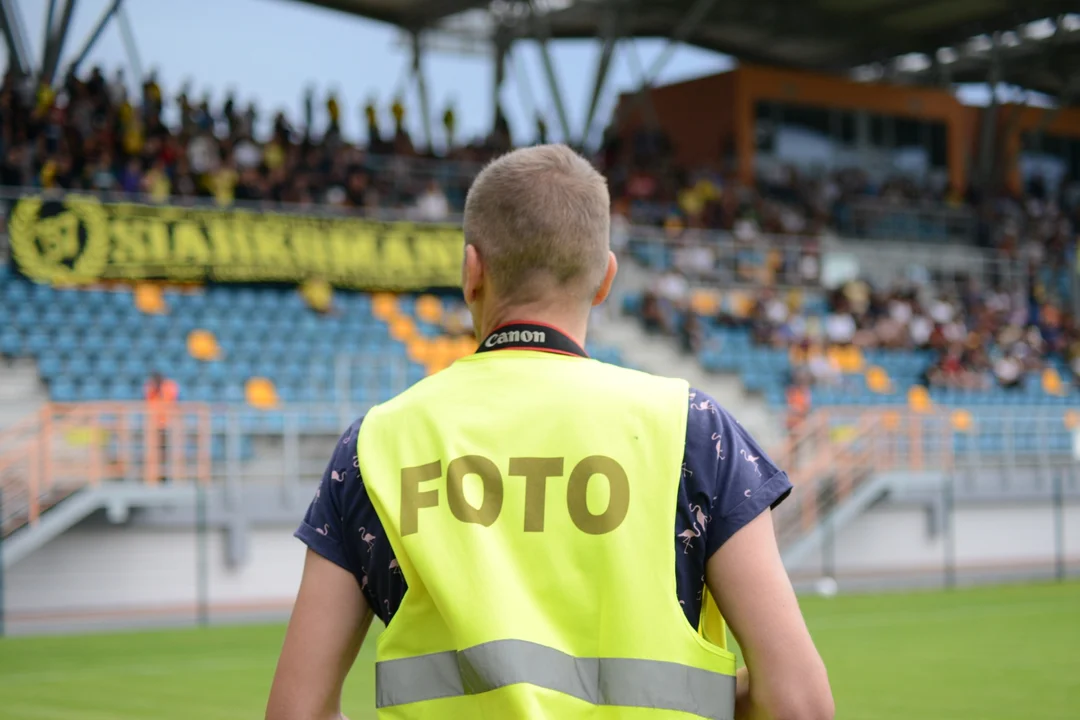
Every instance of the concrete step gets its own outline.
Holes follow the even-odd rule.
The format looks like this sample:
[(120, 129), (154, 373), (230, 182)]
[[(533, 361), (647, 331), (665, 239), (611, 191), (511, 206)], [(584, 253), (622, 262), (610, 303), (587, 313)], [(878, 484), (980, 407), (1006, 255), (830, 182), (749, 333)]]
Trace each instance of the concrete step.
[(763, 398), (746, 393), (739, 377), (729, 374), (715, 374), (705, 371), (692, 355), (682, 354), (674, 338), (646, 333), (637, 319), (623, 316), (620, 311), (625, 295), (641, 293), (653, 279), (653, 275), (628, 257), (622, 257), (611, 298), (594, 312), (590, 325), (590, 340), (602, 344), (612, 345), (619, 348), (627, 362), (638, 369), (655, 374), (686, 379), (692, 386), (710, 395), (742, 424), (760, 444), (768, 450), (777, 448), (785, 435), (781, 419), (772, 414)]
[(36, 363), (32, 360), (26, 359), (6, 360), (0, 359), (0, 429), (34, 413), (48, 400), (47, 391), (38, 374)]

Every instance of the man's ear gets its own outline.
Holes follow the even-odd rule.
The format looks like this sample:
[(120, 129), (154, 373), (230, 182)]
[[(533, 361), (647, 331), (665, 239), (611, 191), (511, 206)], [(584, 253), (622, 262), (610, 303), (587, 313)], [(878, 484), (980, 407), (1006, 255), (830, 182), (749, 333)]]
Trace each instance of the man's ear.
[(466, 243), (462, 268), (462, 290), (466, 304), (472, 304), (477, 300), (482, 289), (484, 280), (484, 268), (480, 257), (474, 245)]
[(597, 306), (604, 302), (610, 293), (614, 279), (617, 273), (618, 265), (616, 257), (613, 253), (609, 251), (607, 269), (603, 280), (600, 287), (592, 300), (592, 305)]

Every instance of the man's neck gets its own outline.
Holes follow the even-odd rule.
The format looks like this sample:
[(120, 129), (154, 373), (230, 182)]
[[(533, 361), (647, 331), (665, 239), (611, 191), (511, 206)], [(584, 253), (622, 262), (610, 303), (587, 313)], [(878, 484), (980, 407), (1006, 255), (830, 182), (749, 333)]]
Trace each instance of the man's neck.
[(483, 336), (489, 334), (498, 327), (515, 322), (529, 322), (546, 324), (558, 329), (584, 348), (587, 334), (588, 314), (582, 315), (580, 311), (536, 305), (499, 308), (489, 316), (481, 326)]

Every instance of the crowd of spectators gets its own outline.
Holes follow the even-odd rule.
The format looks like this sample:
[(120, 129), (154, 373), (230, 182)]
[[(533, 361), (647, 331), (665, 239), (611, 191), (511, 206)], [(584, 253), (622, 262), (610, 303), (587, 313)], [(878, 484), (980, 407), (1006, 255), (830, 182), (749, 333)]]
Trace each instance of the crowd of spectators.
[[(384, 128), (374, 102), (363, 107), (367, 146), (349, 142), (341, 135), (341, 105), (333, 93), (327, 95), (317, 122), (313, 91), (307, 92), (303, 122), (293, 124), (282, 112), (260, 126), (260, 111), (253, 103), (242, 108), (230, 94), (218, 108), (208, 98), (194, 99), (185, 87), (170, 100), (151, 73), (133, 98), (120, 70), (109, 80), (97, 67), (84, 77), (67, 76), (58, 88), (28, 86), (9, 73), (0, 87), (0, 182), (3, 186), (91, 190), (118, 197), (143, 196), (158, 201), (205, 200), (402, 210), (421, 220), (444, 220), (457, 209), (467, 187), (468, 172), (437, 176), (418, 171), (432, 151), (417, 149), (405, 127), (405, 106), (396, 99), (390, 108), (393, 128)], [(1052, 197), (1040, 180), (1031, 181), (1023, 198), (952, 196), (944, 185), (897, 178), (875, 185), (864, 171), (846, 170), (812, 178), (786, 166), (766, 165), (756, 186), (741, 185), (712, 165), (689, 171), (676, 165), (664, 132), (642, 130), (626, 141), (610, 128), (595, 159), (609, 180), (614, 202), (613, 245), (622, 250), (632, 223), (657, 225), (672, 252), (671, 268), (658, 278), (653, 299), (683, 306), (687, 301), (689, 280), (758, 285), (817, 285), (820, 267), (818, 238), (831, 234), (849, 200), (872, 195), (882, 203), (900, 206), (972, 204), (978, 208), (981, 242), (999, 248), (1006, 258), (1032, 268), (1032, 278), (1049, 299), (1067, 296), (1070, 270), (1075, 266), (1077, 198)], [(942, 352), (943, 366), (928, 379), (933, 383), (978, 384), (991, 372), (1007, 385), (1017, 366), (1031, 367), (1026, 352), (1067, 351), (1076, 338), (1075, 323), (1047, 302), (1023, 319), (1028, 304), (1003, 291), (966, 292), (952, 298), (932, 297), (925, 289), (875, 293), (857, 282), (832, 295), (829, 313), (818, 327), (768, 290), (758, 299), (752, 320), (756, 338), (767, 344), (823, 343), (891, 347), (928, 347)], [(468, 144), (458, 144), (452, 107), (442, 116), (447, 150), (442, 155), (472, 168), (510, 147), (509, 127), (500, 115), (489, 136)], [(770, 250), (766, 237), (787, 235), (801, 240), (786, 250)], [(730, 230), (731, 247), (720, 250), (706, 230)], [(698, 331), (667, 327), (683, 334), (686, 346), (694, 346)], [(663, 323), (646, 298), (651, 323)], [(988, 347), (999, 348), (1002, 357), (989, 357)]]
[[(316, 113), (314, 91), (307, 91), (303, 122), (295, 123), (279, 111), (269, 123), (261, 123), (261, 112), (254, 103), (242, 108), (231, 94), (217, 107), (207, 98), (195, 99), (185, 87), (173, 98), (167, 96), (152, 73), (145, 79), (137, 96), (131, 96), (121, 70), (109, 80), (98, 67), (83, 77), (69, 75), (58, 88), (34, 87), (8, 73), (0, 87), (0, 185), (7, 187), (88, 190), (114, 197), (144, 197), (156, 201), (190, 202), (199, 199), (225, 205), (238, 201), (278, 205), (325, 205), (361, 209), (394, 209), (413, 213), (420, 220), (443, 220), (461, 204), (470, 176), (469, 172), (439, 173), (430, 150), (416, 148), (405, 126), (406, 107), (397, 99), (389, 106), (393, 127), (385, 127), (374, 101), (362, 108), (367, 145), (349, 142), (341, 132), (341, 106), (335, 94), (328, 94), (321, 112)], [(464, 168), (472, 168), (511, 147), (506, 120), (500, 117), (487, 137), (465, 144), (457, 142), (454, 111), (448, 107), (442, 119), (446, 149), (439, 158), (455, 160)]]
[(987, 193), (974, 186), (962, 192), (949, 187), (943, 175), (931, 173), (921, 182), (904, 175), (876, 179), (863, 169), (849, 168), (811, 175), (782, 162), (759, 163), (756, 183), (747, 186), (712, 162), (690, 170), (675, 163), (671, 144), (662, 132), (642, 129), (628, 141), (609, 131), (596, 160), (609, 179), (616, 212), (635, 224), (662, 227), (673, 239), (704, 230), (728, 230), (737, 241), (760, 242), (763, 237), (789, 237), (810, 245), (835, 236), (840, 229), (847, 236), (869, 236), (875, 219), (887, 218), (894, 211), (923, 210), (933, 219), (928, 228), (916, 225), (903, 228), (915, 235), (940, 232), (944, 240), (966, 239), (979, 246), (998, 250), (1007, 260), (1038, 268), (1043, 282), (1055, 295), (1065, 295), (1069, 269), (1075, 266), (1076, 239), (1080, 228), (1080, 184), (1062, 182), (1051, 191), (1040, 176), (1030, 176), (1019, 198), (1004, 192)]
[(1080, 327), (1074, 317), (1050, 300), (1000, 288), (980, 290), (971, 282), (962, 283), (957, 292), (945, 293), (927, 286), (894, 288), (888, 291), (875, 291), (865, 282), (855, 280), (828, 294), (825, 314), (807, 314), (799, 305), (797, 295), (785, 296), (770, 290), (761, 290), (746, 322), (757, 344), (790, 349), (799, 366), (800, 381), (821, 385), (840, 385), (843, 370), (824, 349), (850, 347), (862, 349), (931, 350), (936, 360), (927, 368), (921, 381), (927, 386), (971, 390), (1022, 388), (1026, 376), (1046, 371), (1050, 357), (1064, 358), (1073, 382), (1080, 386)]
[[(662, 133), (641, 131), (629, 142), (607, 135), (598, 161), (610, 180), (618, 228), (653, 224), (670, 254), (643, 294), (641, 316), (647, 330), (673, 335), (687, 353), (701, 348), (709, 322), (746, 326), (758, 345), (790, 349), (796, 367), (794, 380), (807, 384), (840, 385), (844, 375), (829, 348), (924, 350), (936, 357), (921, 379), (926, 386), (973, 390), (1022, 387), (1026, 379), (1047, 369), (1049, 358), (1064, 358), (1073, 382), (1080, 384), (1080, 326), (1068, 312), (1080, 226), (1080, 192), (1065, 183), (1052, 194), (1039, 178), (1031, 179), (1021, 197), (953, 192), (939, 176), (921, 184), (900, 176), (875, 183), (865, 171), (850, 169), (812, 177), (777, 163), (762, 168), (755, 186), (746, 186), (712, 166), (689, 172), (673, 164), (671, 146)], [(945, 286), (928, 282), (875, 290), (867, 282), (853, 281), (828, 294), (825, 311), (805, 312), (799, 292), (778, 292), (776, 286), (820, 289), (820, 249), (839, 228), (849, 224), (852, 204), (870, 199), (880, 208), (959, 210), (971, 218), (975, 244), (999, 251), (1002, 263), (993, 265), (982, 290), (965, 278)], [(694, 287), (731, 287), (732, 283), (751, 288), (740, 310), (694, 308)], [(1018, 275), (1025, 278), (1024, 291), (1010, 291)], [(729, 231), (719, 237), (707, 230)]]

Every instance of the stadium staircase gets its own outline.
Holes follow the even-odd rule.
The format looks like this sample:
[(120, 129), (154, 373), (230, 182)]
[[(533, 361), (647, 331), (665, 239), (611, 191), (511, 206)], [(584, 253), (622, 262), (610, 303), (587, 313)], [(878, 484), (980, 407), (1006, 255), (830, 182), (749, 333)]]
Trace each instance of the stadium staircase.
[(0, 431), (37, 411), (48, 399), (47, 389), (40, 381), (35, 361), (28, 359), (0, 359)]
[(763, 446), (771, 448), (781, 441), (782, 425), (779, 418), (771, 411), (765, 400), (747, 393), (739, 376), (733, 373), (716, 373), (704, 368), (695, 356), (681, 353), (670, 337), (651, 335), (644, 330), (637, 318), (619, 313), (618, 309), (624, 307), (624, 298), (640, 295), (652, 277), (650, 272), (636, 263), (627, 261), (621, 264), (612, 296), (604, 305), (606, 312), (595, 314), (590, 329), (590, 340), (616, 349), (626, 365), (655, 374), (686, 379), (693, 387), (712, 396), (723, 407), (733, 413), (738, 420)]
[[(124, 520), (131, 507), (173, 506), (194, 503), (198, 485), (208, 485), (210, 478), (210, 414), (207, 406), (197, 403), (180, 403), (170, 421), (168, 457), (157, 457), (159, 450), (145, 441), (157, 435), (141, 432), (146, 419), (142, 403), (87, 403), (72, 405), (48, 404), (32, 415), (0, 432), (0, 532), (3, 567), (12, 565), (96, 511), (104, 509), (115, 523)], [(171, 478), (168, 485), (160, 483), (159, 475)]]
[(954, 464), (954, 440), (947, 415), (868, 410), (856, 415), (822, 411), (813, 414), (794, 432), (778, 455), (781, 467), (786, 467), (795, 489), (791, 497), (777, 508), (774, 514), (778, 542), (785, 564), (789, 569), (799, 567), (831, 538), (886, 496), (912, 485), (940, 484)]

